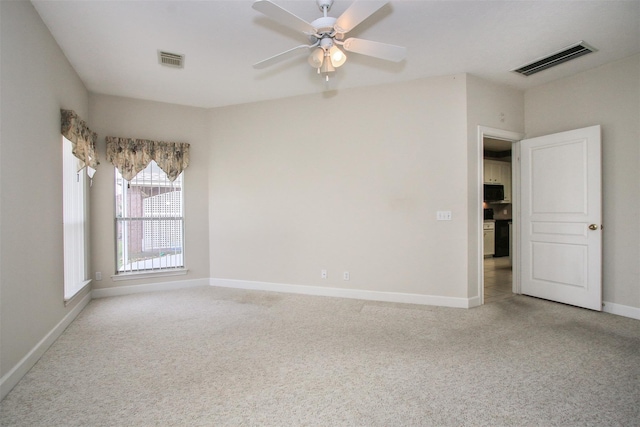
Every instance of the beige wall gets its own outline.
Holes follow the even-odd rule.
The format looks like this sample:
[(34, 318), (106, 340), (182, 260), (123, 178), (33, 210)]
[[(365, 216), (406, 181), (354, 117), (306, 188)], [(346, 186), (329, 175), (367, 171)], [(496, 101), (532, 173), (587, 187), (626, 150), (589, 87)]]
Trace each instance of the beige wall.
[[(315, 95), (216, 109), (211, 112), (212, 146), (210, 161), (210, 265), (212, 278), (241, 280), (467, 298), (467, 177), (464, 165), (467, 161), (466, 106), (466, 76), (458, 75), (392, 85), (341, 91), (327, 96)], [(436, 221), (437, 210), (452, 210), (453, 221)], [(320, 271), (328, 269), (329, 279), (320, 279)], [(342, 271), (350, 271), (351, 280), (342, 280)]]
[(469, 272), (468, 290), (470, 299), (479, 295), (479, 261), (483, 259), (481, 248), (480, 238), (482, 225), (482, 220), (478, 213), (482, 200), (479, 196), (479, 166), (482, 160), (482, 147), (479, 147), (478, 132), (478, 126), (513, 132), (522, 134), (524, 130), (524, 93), (519, 90), (495, 84), (469, 74), (467, 81), (467, 134), (469, 155), (467, 165), (468, 180), (469, 220), (468, 228), (469, 252), (468, 268)]
[(604, 225), (603, 248), (603, 300), (640, 309), (640, 205), (640, 54), (632, 57), (529, 90), (525, 94), (526, 137), (534, 137), (546, 134), (600, 124), (602, 128), (603, 220)]
[(77, 303), (77, 299), (65, 306), (63, 299), (62, 171), (60, 123), (60, 108), (75, 110), (83, 119), (88, 120), (88, 95), (84, 86), (51, 36), (29, 1), (12, 2), (0, 1), (0, 36), (2, 57), (0, 75), (1, 108), (0, 137), (0, 229), (1, 233), (0, 250), (0, 375), (4, 376), (55, 327)]
[[(208, 110), (203, 110), (101, 95), (90, 95), (90, 111), (94, 128), (101, 134), (99, 151), (104, 160), (104, 135), (183, 140), (190, 128), (194, 160), (187, 173), (187, 195), (200, 194), (195, 210), (206, 218), (187, 216), (187, 230), (197, 230), (198, 235), (187, 235), (187, 255), (207, 255), (195, 265), (207, 265), (208, 275), (199, 273), (191, 278), (231, 279), (267, 283), (318, 286), (467, 299), (477, 293), (477, 274), (466, 267), (478, 257), (468, 239), (479, 223), (475, 216), (468, 221), (470, 200), (477, 200), (476, 181), (471, 192), (467, 188), (472, 179), (460, 165), (477, 162), (477, 124), (513, 130), (523, 130), (522, 93), (464, 75), (417, 80), (409, 83), (342, 91)], [(94, 289), (159, 282), (155, 279), (113, 283), (109, 276), (113, 270), (113, 167), (103, 162), (93, 189), (93, 270), (103, 272), (104, 281), (94, 283)], [(452, 210), (452, 222), (435, 221), (437, 210)], [(208, 174), (208, 182), (198, 180), (197, 189), (192, 189), (194, 173)], [(320, 279), (320, 269), (328, 269), (329, 279)], [(343, 271), (350, 271), (350, 281), (341, 280)], [(208, 242), (203, 242), (208, 226), (210, 230)]]
[[(208, 167), (209, 151), (207, 110), (190, 107), (104, 95), (91, 94), (89, 100), (89, 112), (92, 119), (92, 128), (99, 134), (98, 151), (101, 163), (98, 167), (91, 192), (92, 216), (92, 257), (94, 270), (102, 273), (103, 281), (94, 281), (93, 289), (97, 289), (181, 280), (209, 279), (208, 220)], [(105, 136), (125, 137), (190, 143), (190, 165), (184, 173), (185, 193), (185, 263), (190, 272), (185, 276), (172, 276), (114, 282), (111, 277), (115, 272), (114, 209), (114, 166), (106, 160)]]

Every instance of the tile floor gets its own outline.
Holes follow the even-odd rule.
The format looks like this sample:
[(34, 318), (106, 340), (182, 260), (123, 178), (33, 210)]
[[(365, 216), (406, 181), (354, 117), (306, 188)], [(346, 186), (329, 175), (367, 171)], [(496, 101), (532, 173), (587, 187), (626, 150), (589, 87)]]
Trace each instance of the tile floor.
[(513, 297), (515, 294), (512, 293), (512, 269), (509, 263), (509, 257), (500, 257), (498, 258), (488, 257), (484, 259), (484, 302), (485, 304)]

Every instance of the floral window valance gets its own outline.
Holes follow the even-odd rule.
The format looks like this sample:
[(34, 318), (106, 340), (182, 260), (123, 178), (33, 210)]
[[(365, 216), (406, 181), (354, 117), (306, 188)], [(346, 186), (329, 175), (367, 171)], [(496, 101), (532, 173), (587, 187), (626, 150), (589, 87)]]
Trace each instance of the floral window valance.
[(96, 148), (97, 134), (89, 129), (85, 122), (73, 111), (61, 109), (61, 134), (72, 143), (72, 152), (74, 156), (80, 160), (78, 170), (79, 171), (87, 166), (87, 173), (92, 177), (99, 162), (97, 156)]
[(123, 177), (129, 181), (133, 178), (141, 171), (146, 168), (153, 159), (158, 165), (167, 175), (170, 180), (174, 181), (189, 164), (189, 143), (165, 142), (137, 139), (110, 137), (106, 137), (107, 149), (107, 159), (117, 167)]

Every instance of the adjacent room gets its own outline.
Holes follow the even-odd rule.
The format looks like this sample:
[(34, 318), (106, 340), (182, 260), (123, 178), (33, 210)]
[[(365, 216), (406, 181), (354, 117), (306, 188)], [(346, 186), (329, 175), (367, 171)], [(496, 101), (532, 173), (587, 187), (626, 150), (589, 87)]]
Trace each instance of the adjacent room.
[(640, 423), (640, 18), (640, 2), (331, 0), (127, 1), (0, 1), (0, 426), (94, 425), (635, 425)]

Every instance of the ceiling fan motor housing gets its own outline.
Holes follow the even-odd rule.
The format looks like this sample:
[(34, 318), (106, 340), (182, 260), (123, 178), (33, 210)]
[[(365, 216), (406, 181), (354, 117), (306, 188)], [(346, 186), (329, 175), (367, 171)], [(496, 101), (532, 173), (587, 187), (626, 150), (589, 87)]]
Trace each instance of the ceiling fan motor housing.
[(321, 35), (330, 34), (334, 32), (334, 26), (337, 19), (334, 17), (325, 16), (327, 17), (321, 17), (311, 22), (311, 24), (316, 30), (316, 35)]

